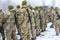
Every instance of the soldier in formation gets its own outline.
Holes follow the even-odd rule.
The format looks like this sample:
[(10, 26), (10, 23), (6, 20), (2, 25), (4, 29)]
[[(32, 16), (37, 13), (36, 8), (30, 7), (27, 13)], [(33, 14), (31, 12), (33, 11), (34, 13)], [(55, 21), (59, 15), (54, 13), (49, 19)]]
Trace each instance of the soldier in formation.
[(27, 10), (28, 12), (29, 10), (28, 11), (27, 8), (26, 4), (22, 4), (24, 3), (21, 4), (23, 5), (20, 11), (19, 9), (17, 12), (17, 20), (18, 26), (18, 30), (20, 34), (21, 38), (20, 40), (31, 40), (31, 31), (29, 19)]
[(13, 10), (13, 6), (11, 5), (9, 6), (8, 6), (10, 14), (5, 24), (4, 25), (5, 27), (7, 40), (17, 40), (16, 33), (16, 27), (15, 20), (14, 16), (15, 10)]
[(60, 31), (60, 11), (59, 13), (60, 10), (56, 7), (54, 11), (55, 11), (55, 15), (54, 20), (55, 27), (56, 35), (59, 35)]
[(4, 24), (4, 20), (5, 16), (1, 8), (0, 10), (0, 32), (2, 35), (3, 40), (5, 40), (4, 28), (3, 26)]

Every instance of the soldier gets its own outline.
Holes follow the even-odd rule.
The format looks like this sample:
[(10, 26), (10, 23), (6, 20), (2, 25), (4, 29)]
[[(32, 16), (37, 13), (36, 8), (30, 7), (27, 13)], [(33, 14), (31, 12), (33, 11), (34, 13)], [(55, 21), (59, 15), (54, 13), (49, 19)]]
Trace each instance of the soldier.
[(36, 15), (36, 35), (39, 36), (40, 34), (41, 29), (40, 28), (40, 23), (39, 14), (38, 10), (35, 11)]
[(42, 32), (46, 30), (46, 25), (45, 14), (43, 10), (40, 11), (41, 19), (41, 28)]
[(39, 19), (39, 15), (37, 14), (39, 14), (37, 9), (37, 5), (34, 9), (35, 9), (33, 13), (35, 25), (36, 32), (36, 36), (39, 36), (40, 32), (40, 28)]
[(47, 17), (46, 8), (44, 13), (45, 21), (45, 30), (46, 32), (47, 22)]
[(10, 13), (9, 18), (8, 19), (4, 25), (6, 30), (6, 34), (7, 40), (13, 40), (11, 39), (16, 40), (17, 40), (16, 33), (16, 27), (15, 20), (14, 16), (15, 10), (13, 10), (13, 6), (11, 5), (8, 6)]
[(31, 10), (30, 13), (31, 21), (32, 27), (31, 25), (32, 36), (32, 40), (35, 40), (36, 38), (36, 30), (35, 26), (34, 15), (34, 10)]
[(16, 25), (18, 32), (18, 35), (20, 35), (20, 33), (19, 30), (20, 31), (18, 23), (18, 20), (17, 20), (21, 10), (20, 7), (20, 5), (17, 5), (16, 8), (15, 20)]
[(52, 6), (50, 9), (50, 18), (52, 19), (50, 19), (52, 23), (51, 27), (49, 28), (53, 28), (54, 22), (54, 10)]
[(29, 19), (30, 21), (31, 28), (32, 40), (35, 40), (36, 38), (36, 30), (35, 26), (34, 15), (34, 11), (31, 5), (28, 5), (28, 6), (30, 17)]
[(4, 12), (3, 14), (2, 9), (0, 9), (0, 31), (2, 35), (3, 40), (5, 40), (4, 28), (3, 26), (4, 24), (3, 23), (5, 14), (4, 16)]
[(31, 31), (30, 24), (28, 20), (28, 15), (27, 10), (26, 1), (24, 0), (22, 3), (23, 6), (22, 7), (20, 11), (17, 11), (17, 15), (18, 27), (19, 25), (18, 30), (20, 34), (21, 38), (20, 40), (31, 40)]
[(47, 17), (46, 19), (47, 15), (46, 17), (46, 9), (44, 9), (44, 22), (45, 28), (44, 26), (44, 31), (46, 31), (47, 24), (46, 21)]
[(60, 29), (60, 19), (59, 15), (60, 17), (59, 10), (58, 8), (55, 8), (55, 12), (54, 19), (54, 23), (55, 27), (56, 35), (59, 35)]

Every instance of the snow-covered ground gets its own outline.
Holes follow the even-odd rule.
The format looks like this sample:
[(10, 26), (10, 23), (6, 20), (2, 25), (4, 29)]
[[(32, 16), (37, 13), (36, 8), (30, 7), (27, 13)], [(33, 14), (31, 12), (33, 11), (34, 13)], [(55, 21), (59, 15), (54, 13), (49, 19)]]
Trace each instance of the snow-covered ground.
[(51, 22), (47, 24), (47, 27), (45, 32), (42, 32), (40, 36), (38, 36), (36, 40), (60, 40), (60, 35), (58, 36), (56, 36), (55, 32), (56, 33), (54, 28), (50, 28), (50, 27), (52, 23)]

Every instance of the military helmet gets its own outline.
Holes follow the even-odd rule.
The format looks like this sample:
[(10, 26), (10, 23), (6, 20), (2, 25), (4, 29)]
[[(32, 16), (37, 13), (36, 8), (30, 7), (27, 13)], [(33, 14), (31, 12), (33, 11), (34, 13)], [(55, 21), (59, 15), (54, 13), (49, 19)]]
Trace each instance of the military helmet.
[(36, 7), (33, 9), (37, 10), (38, 8), (38, 6), (34, 6)]
[(13, 5), (9, 5), (8, 8), (10, 10), (14, 8)]
[(25, 0), (23, 2), (22, 0), (22, 5), (27, 5), (27, 1)]
[(20, 8), (20, 5), (17, 5), (16, 8)]
[(32, 10), (34, 8), (30, 5), (27, 6)]
[(57, 11), (60, 9), (57, 7), (56, 6), (54, 10)]
[(51, 9), (53, 9), (53, 6), (51, 6)]

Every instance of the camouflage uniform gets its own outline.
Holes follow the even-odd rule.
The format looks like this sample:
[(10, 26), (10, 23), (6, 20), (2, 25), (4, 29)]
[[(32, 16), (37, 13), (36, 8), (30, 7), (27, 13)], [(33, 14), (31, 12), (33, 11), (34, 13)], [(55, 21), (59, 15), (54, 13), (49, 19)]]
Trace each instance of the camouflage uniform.
[(60, 24), (60, 20), (57, 20), (55, 23), (55, 27), (56, 35), (59, 35)]
[(16, 40), (17, 40), (16, 33), (16, 26), (14, 16), (14, 11), (12, 10), (10, 10), (10, 14), (8, 19), (4, 25), (5, 27), (7, 40), (13, 40), (11, 39)]
[(45, 20), (45, 29), (46, 31), (47, 23), (47, 16), (46, 9), (44, 14)]
[(0, 32), (2, 35), (3, 40), (5, 40), (4, 28), (3, 26), (4, 16), (5, 16), (3, 12), (1, 10), (0, 13)]
[(52, 10), (51, 13), (52, 11), (51, 16), (51, 20), (53, 24), (54, 25), (55, 25), (56, 36), (57, 35), (59, 34), (59, 20), (57, 20), (58, 18), (56, 12), (57, 11)]
[(19, 25), (21, 24), (19, 24), (22, 20), (21, 21), (22, 18), (21, 11), (20, 7), (19, 9), (16, 9), (15, 19), (17, 19), (15, 21), (18, 32), (19, 36), (20, 35), (20, 31), (22, 30), (19, 29)]
[(51, 22), (51, 12), (52, 12), (49, 8), (47, 12), (49, 14), (47, 15), (48, 17), (49, 22)]
[(32, 40), (35, 40), (36, 36), (36, 31), (35, 27), (34, 16), (34, 10), (31, 10), (30, 13), (31, 21), (32, 25), (31, 29), (32, 35)]
[(46, 16), (47, 14), (47, 19), (49, 23), (50, 21), (51, 17), (50, 19), (51, 15), (50, 17), (51, 12), (50, 14), (50, 9), (47, 9), (46, 14), (47, 12)]
[(42, 32), (45, 31), (45, 30), (46, 26), (45, 28), (46, 24), (45, 15), (43, 10), (40, 11), (41, 19), (41, 26)]
[(35, 22), (36, 28), (36, 35), (39, 36), (40, 34), (40, 23), (39, 14), (38, 10), (35, 10), (35, 14), (34, 12), (35, 16), (35, 18), (36, 24)]
[[(54, 22), (55, 26), (56, 35), (59, 35), (60, 29), (60, 19), (58, 19), (59, 12), (58, 11), (56, 12), (55, 10)], [(58, 12), (58, 16), (57, 13), (57, 12)]]
[(18, 20), (17, 18), (18, 23), (18, 27), (19, 25), (18, 30), (19, 32), (22, 40), (31, 40), (31, 38), (30, 33), (31, 35), (30, 23), (28, 21), (28, 14), (26, 10), (26, 8), (22, 8), (19, 12), (18, 14), (17, 12), (17, 16)]

